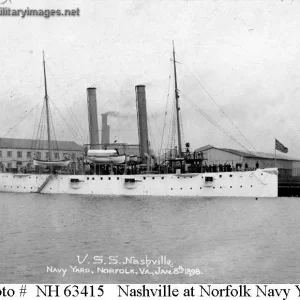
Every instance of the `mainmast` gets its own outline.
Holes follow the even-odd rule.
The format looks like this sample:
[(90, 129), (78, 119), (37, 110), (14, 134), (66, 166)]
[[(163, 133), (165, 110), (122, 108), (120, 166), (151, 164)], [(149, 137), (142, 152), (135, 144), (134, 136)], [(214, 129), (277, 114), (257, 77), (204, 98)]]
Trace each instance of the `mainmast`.
[(44, 76), (45, 94), (46, 111), (47, 119), (47, 125), (48, 143), (48, 153), (49, 151), (48, 161), (51, 161), (51, 143), (50, 128), (50, 124), (49, 109), (48, 100), (47, 87), (46, 72), (45, 63), (44, 50), (43, 53), (43, 60)]
[(180, 125), (180, 118), (179, 113), (180, 109), (179, 104), (179, 97), (177, 85), (177, 81), (176, 66), (175, 54), (174, 41), (173, 42), (173, 55), (174, 71), (175, 89), (176, 108), (177, 122), (178, 143), (178, 147), (179, 157), (183, 156), (182, 155), (181, 134)]

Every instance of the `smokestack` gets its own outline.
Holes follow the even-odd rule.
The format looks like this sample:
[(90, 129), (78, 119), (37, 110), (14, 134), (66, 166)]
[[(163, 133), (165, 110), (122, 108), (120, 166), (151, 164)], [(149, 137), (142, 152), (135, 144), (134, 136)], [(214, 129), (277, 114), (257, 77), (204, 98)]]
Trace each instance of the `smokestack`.
[(140, 152), (140, 156), (142, 160), (142, 163), (147, 163), (147, 158), (145, 154), (149, 154), (149, 144), (148, 135), (147, 114), (146, 101), (145, 86), (143, 85), (139, 85), (135, 87), (136, 95), (136, 100), (137, 110), (138, 120), (139, 142)]
[(106, 114), (102, 114), (102, 127), (101, 142), (102, 146), (105, 145), (110, 144), (110, 127), (107, 123), (108, 113), (104, 113)]
[(89, 127), (90, 141), (90, 145), (91, 143), (90, 149), (98, 149), (100, 148), (99, 143), (99, 136), (98, 123), (97, 110), (96, 89), (97, 88), (87, 88), (87, 93), (88, 113)]

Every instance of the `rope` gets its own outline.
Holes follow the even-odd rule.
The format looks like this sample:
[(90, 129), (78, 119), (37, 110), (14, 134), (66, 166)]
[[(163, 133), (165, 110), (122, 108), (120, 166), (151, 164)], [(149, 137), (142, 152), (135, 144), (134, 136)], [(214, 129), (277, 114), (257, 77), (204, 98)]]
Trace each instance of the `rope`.
[(226, 135), (232, 140), (238, 144), (242, 147), (248, 152), (252, 154), (253, 153), (235, 138), (230, 134), (222, 127), (217, 123), (208, 115), (196, 104), (194, 102), (181, 92), (180, 92), (184, 97), (185, 98), (193, 104), (207, 120), (208, 120), (216, 127), (222, 132)]
[(176, 131), (175, 133), (176, 127), (176, 119), (175, 121), (176, 116), (176, 112), (175, 101), (173, 101), (172, 113), (172, 117), (170, 121), (170, 125), (168, 139), (167, 148), (172, 149), (173, 143), (175, 144), (175, 137)]
[[(223, 128), (218, 124), (208, 115), (197, 105), (191, 100), (186, 96), (185, 96), (187, 99), (188, 100), (199, 110), (202, 115), (206, 118), (215, 126), (221, 131), (225, 134), (231, 139), (237, 143), (242, 147), (248, 152), (251, 154), (253, 153), (249, 150), (242, 144), (238, 141)], [(254, 177), (255, 175), (257, 179), (261, 181), (260, 178), (257, 177), (255, 173), (253, 173)], [(183, 95), (182, 91), (181, 94)]]
[(192, 76), (204, 91), (206, 92), (209, 97), (215, 104), (220, 110), (223, 114), (231, 123), (238, 131), (244, 138), (255, 151), (256, 153), (257, 151), (250, 141), (247, 138), (241, 131), (238, 127), (230, 118), (220, 106), (208, 91), (194, 75), (184, 63), (183, 64), (191, 74)]
[[(74, 123), (75, 127), (76, 130), (78, 135), (83, 142), (84, 144), (84, 137), (83, 139), (82, 135), (84, 136), (86, 135), (77, 119), (72, 110), (71, 106), (66, 108), (71, 117), (72, 122)], [(50, 74), (53, 80), (54, 81), (57, 88), (57, 90), (59, 90), (59, 86), (48, 65), (47, 66), (47, 70)], [(65, 100), (64, 103), (66, 102), (66, 99), (63, 94), (61, 94), (63, 99)]]
[(81, 143), (83, 142), (72, 129), (71, 127), (64, 116), (63, 115), (55, 104), (50, 97), (48, 97), (51, 101), (54, 107), (58, 112), (63, 120), (66, 124), (68, 128), (73, 135), (75, 139)]
[(38, 127), (36, 139), (35, 146), (34, 146), (31, 148), (41, 149), (41, 141), (44, 135), (44, 131), (45, 127), (44, 123), (45, 121), (45, 111), (46, 105), (45, 107), (45, 102), (44, 100), (42, 110), (40, 118), (39, 126)]
[(168, 80), (168, 83), (167, 98), (165, 110), (164, 117), (164, 123), (163, 127), (161, 143), (159, 152), (161, 152), (163, 143), (164, 135), (166, 125), (167, 111), (169, 110), (167, 110), (169, 98), (170, 88), (171, 79), (172, 65), (172, 61), (170, 61), (170, 74), (168, 78), (169, 82)]
[(4, 137), (14, 129), (28, 116), (39, 104), (39, 103), (36, 105), (32, 108), (31, 108), (29, 112), (22, 117), (21, 117), (19, 121), (6, 132), (3, 136)]
[(34, 130), (32, 130), (32, 138), (31, 145), (31, 149), (34, 149), (35, 133), (35, 128), (39, 127), (38, 126), (37, 121), (38, 123), (38, 119), (37, 117), (38, 115), (36, 110), (35, 116), (34, 127), (33, 126)]
[(185, 145), (185, 139), (183, 125), (182, 118), (181, 109), (180, 111), (180, 116), (179, 114), (180, 120), (181, 130), (181, 134), (183, 145)]
[(54, 127), (53, 120), (50, 107), (49, 108), (50, 124), (50, 125), (52, 129), (53, 139), (51, 139), (51, 142), (54, 142), (56, 145), (56, 149), (52, 149), (54, 150), (58, 150), (59, 149), (58, 145), (55, 131)]

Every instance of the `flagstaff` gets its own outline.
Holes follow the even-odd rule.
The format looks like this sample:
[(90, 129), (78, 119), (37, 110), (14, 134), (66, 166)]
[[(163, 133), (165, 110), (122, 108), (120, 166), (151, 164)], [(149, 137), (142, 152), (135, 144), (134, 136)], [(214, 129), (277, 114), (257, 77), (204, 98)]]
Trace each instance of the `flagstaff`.
[(275, 168), (276, 166), (276, 150), (277, 150), (283, 153), (288, 153), (288, 148), (286, 147), (280, 142), (275, 138)]

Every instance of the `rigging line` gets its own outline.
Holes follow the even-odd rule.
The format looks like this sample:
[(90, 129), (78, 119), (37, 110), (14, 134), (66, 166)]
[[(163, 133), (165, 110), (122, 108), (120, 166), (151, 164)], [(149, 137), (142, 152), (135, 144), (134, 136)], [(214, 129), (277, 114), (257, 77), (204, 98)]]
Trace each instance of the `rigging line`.
[[(152, 142), (155, 147), (156, 150), (157, 148), (157, 142), (155, 138), (154, 137), (153, 133), (151, 132), (153, 132), (152, 127), (149, 123), (149, 130), (152, 140)], [(153, 147), (152, 150), (154, 151)]]
[[(210, 122), (231, 139), (238, 144), (243, 148), (250, 154), (255, 156), (256, 160), (260, 162), (262, 164), (264, 164), (264, 161), (261, 160), (261, 158), (259, 158), (259, 152), (252, 152), (245, 146), (237, 140), (231, 135), (223, 128), (217, 123), (208, 115), (197, 105), (190, 99), (186, 96), (184, 97), (191, 102), (195, 107), (199, 109), (203, 116), (207, 118)], [(183, 95), (182, 91), (181, 94)]]
[(68, 128), (73, 135), (76, 140), (79, 141), (81, 142), (79, 143), (83, 143), (83, 142), (77, 134), (76, 136), (76, 134), (72, 129), (70, 125), (68, 123), (66, 119), (55, 104), (50, 97), (48, 97), (51, 101), (53, 105), (57, 110), (66, 124)]
[[(155, 147), (156, 143), (155, 140), (152, 134), (151, 130), (149, 130), (149, 133), (151, 137), (152, 142), (155, 148), (157, 147)], [(150, 142), (150, 147), (148, 147), (154, 151), (154, 149), (151, 144)]]
[(35, 148), (40, 149), (38, 148), (39, 146), (39, 139), (40, 141), (39, 135), (41, 135), (41, 130), (44, 118), (44, 113), (45, 105), (43, 101), (42, 111), (41, 112), (38, 128), (37, 126), (36, 136), (35, 140), (33, 142), (34, 145), (33, 146), (34, 150)]
[[(34, 147), (35, 135), (35, 129), (34, 131), (33, 129), (32, 134), (31, 149), (35, 149), (32, 147)], [(34, 127), (33, 127), (34, 129), (37, 128), (37, 123), (38, 121), (37, 118), (38, 120), (37, 115), (38, 115), (36, 110), (35, 116)]]
[(176, 124), (176, 108), (175, 99), (173, 102), (172, 113), (172, 117), (170, 121), (169, 135), (168, 140), (168, 148), (173, 148), (173, 142), (175, 145)]
[(47, 131), (46, 116), (46, 105), (45, 103), (44, 115), (43, 115), (41, 131), (40, 132), (41, 136), (40, 134), (39, 145), (39, 149), (43, 149), (45, 147), (45, 143), (44, 141), (46, 140), (45, 133), (46, 129)]
[(168, 85), (167, 94), (167, 98), (165, 110), (164, 119), (164, 123), (163, 128), (161, 141), (160, 150), (161, 151), (163, 143), (165, 127), (166, 127), (167, 110), (169, 100), (170, 88), (171, 81), (172, 67), (172, 62), (170, 59), (170, 71), (168, 79)]
[(51, 99), (51, 101), (52, 103), (58, 111), (61, 117), (65, 123), (69, 130), (72, 134), (75, 139), (81, 143), (83, 142), (80, 136), (79, 137), (69, 124), (65, 118), (59, 110), (55, 105)]
[[(49, 110), (50, 120), (52, 130), (53, 138), (52, 137), (51, 141), (53, 145), (53, 150), (58, 150), (58, 144), (55, 131), (53, 120), (51, 109), (49, 106)], [(54, 146), (55, 143), (56, 145), (56, 149), (54, 149), (55, 144)]]
[[(13, 96), (18, 96), (18, 95), (13, 93), (12, 91), (9, 91), (3, 94), (0, 93), (0, 96), (2, 100), (0, 100), (0, 103), (6, 100), (5, 97), (13, 94)], [(40, 86), (33, 87), (32, 89), (40, 89), (44, 87), (42, 83)], [(8, 100), (10, 101), (9, 98)]]
[(167, 142), (167, 147), (170, 147), (172, 140), (173, 129), (175, 113), (175, 100), (171, 101), (171, 113), (169, 121), (169, 126)]
[(181, 134), (184, 146), (186, 143), (184, 133), (183, 126), (182, 117), (181, 110), (180, 113), (180, 118), (181, 130)]
[(70, 115), (74, 117), (72, 118), (74, 118), (76, 122), (74, 122), (74, 123), (77, 128), (76, 121), (78, 125), (78, 126), (81, 131), (79, 134), (80, 134), (82, 140), (84, 140), (85, 133), (81, 127), (78, 120), (75, 115), (72, 109), (72, 107), (69, 107)]
[[(157, 124), (153, 114), (151, 110), (148, 111), (150, 111), (150, 115), (160, 135), (161, 135), (161, 132)], [(148, 108), (149, 110), (149, 107)]]
[(205, 117), (216, 127), (222, 132), (226, 135), (232, 140), (234, 141), (245, 149), (250, 152), (245, 146), (238, 141), (218, 124), (212, 119), (203, 111), (194, 103), (193, 103), (197, 109), (201, 112), (201, 114)]
[[(73, 121), (72, 118), (72, 112), (71, 107), (67, 108), (66, 106), (68, 113), (69, 111), (70, 117), (71, 115), (71, 120), (72, 120), (74, 125), (75, 125), (75, 129), (79, 138), (81, 139), (79, 140), (84, 140), (81, 134), (83, 133), (83, 137), (85, 134), (84, 135), (83, 130), (79, 127), (79, 129), (77, 125), (76, 122), (74, 121), (74, 117), (75, 119), (76, 121), (76, 118), (73, 113), (73, 117), (74, 115)], [(82, 132), (80, 132), (80, 130), (78, 130), (81, 129)]]
[[(85, 133), (81, 127), (77, 119), (72, 110), (71, 106), (68, 108), (65, 103), (66, 108), (70, 115), (72, 120), (74, 123), (76, 128), (82, 139), (82, 137), (81, 135), (82, 133), (84, 137), (85, 135)], [(58, 91), (59, 90), (59, 86), (49, 67), (48, 65), (47, 70), (52, 77), (56, 85)], [(66, 101), (66, 99), (63, 94), (61, 94), (62, 98)], [(81, 130), (81, 134), (79, 132)]]
[[(164, 114), (164, 122), (162, 134), (160, 149), (162, 149), (164, 137), (164, 134), (166, 126), (167, 110), (168, 103), (169, 99), (169, 87), (168, 89), (167, 98), (165, 111)], [(170, 88), (170, 83), (171, 77), (169, 77), (169, 86)]]
[(177, 112), (176, 101), (174, 98), (174, 107), (172, 123), (172, 127), (171, 144), (171, 148), (173, 148), (173, 144), (175, 148), (176, 144), (176, 139), (178, 144), (178, 135), (176, 134), (177, 132), (177, 125), (176, 127), (177, 119)]
[(17, 126), (31, 113), (39, 104), (39, 103), (32, 108), (30, 110), (27, 114), (20, 118), (20, 120), (12, 127), (1, 137), (4, 137), (12, 130)]
[(173, 117), (174, 117), (173, 113), (174, 107), (174, 102), (171, 108), (171, 114), (169, 122), (168, 134), (167, 139), (167, 143), (166, 147), (169, 147), (170, 142), (171, 138), (172, 130)]
[(252, 154), (253, 154), (250, 150), (237, 140), (231, 135), (223, 128), (217, 123), (208, 115), (197, 105), (190, 99), (181, 92), (181, 93), (184, 97), (185, 98), (193, 104), (201, 113), (204, 116), (214, 125), (221, 131), (225, 134), (231, 139), (241, 146), (242, 147), (248, 152)]
[(42, 144), (43, 136), (44, 138), (45, 127), (46, 111), (45, 113), (46, 107), (45, 102), (44, 100), (43, 107), (43, 108), (41, 116), (40, 123), (37, 134), (37, 139), (36, 148), (39, 150), (41, 150), (43, 145)]
[(221, 111), (224, 115), (238, 131), (245, 139), (253, 149), (254, 149), (256, 153), (257, 151), (253, 145), (241, 131), (238, 127), (230, 118), (220, 106), (208, 91), (200, 82), (195, 76), (183, 62), (183, 64), (191, 74), (196, 81), (200, 86), (207, 94), (209, 97)]

